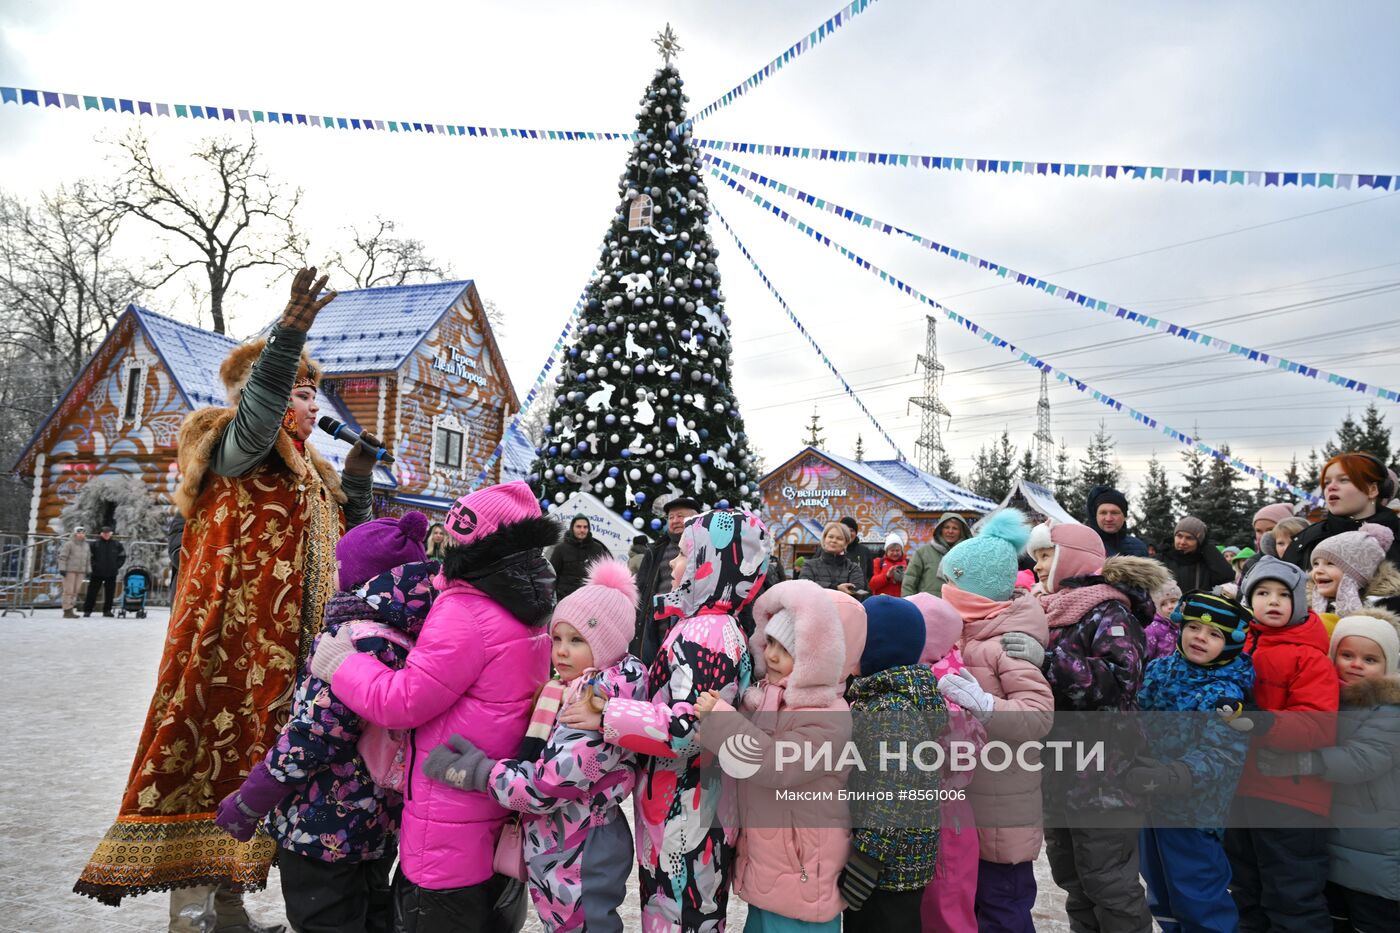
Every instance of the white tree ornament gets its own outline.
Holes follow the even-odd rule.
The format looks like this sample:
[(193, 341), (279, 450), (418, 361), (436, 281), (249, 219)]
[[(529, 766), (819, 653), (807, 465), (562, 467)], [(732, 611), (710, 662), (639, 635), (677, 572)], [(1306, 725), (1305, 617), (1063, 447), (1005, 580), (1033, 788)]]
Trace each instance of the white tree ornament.
[(610, 409), (612, 405), (612, 398), (616, 387), (606, 382), (600, 382), (601, 388), (588, 396), (585, 403), (588, 410), (594, 412)]

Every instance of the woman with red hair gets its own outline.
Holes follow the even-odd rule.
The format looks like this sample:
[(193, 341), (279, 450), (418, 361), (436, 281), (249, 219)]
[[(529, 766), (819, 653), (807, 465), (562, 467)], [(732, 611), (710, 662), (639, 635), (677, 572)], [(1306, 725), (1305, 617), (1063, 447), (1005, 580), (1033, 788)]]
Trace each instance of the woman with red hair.
[(1395, 540), (1387, 554), (1387, 559), (1400, 565), (1400, 521), (1387, 504), (1396, 496), (1396, 477), (1381, 460), (1368, 453), (1348, 452), (1332, 457), (1324, 465), (1320, 478), (1320, 491), (1328, 511), (1325, 518), (1300, 532), (1294, 537), (1283, 558), (1310, 572), (1313, 549), (1321, 542), (1336, 535), (1358, 530), (1363, 523), (1375, 523), (1385, 526), (1395, 533)]

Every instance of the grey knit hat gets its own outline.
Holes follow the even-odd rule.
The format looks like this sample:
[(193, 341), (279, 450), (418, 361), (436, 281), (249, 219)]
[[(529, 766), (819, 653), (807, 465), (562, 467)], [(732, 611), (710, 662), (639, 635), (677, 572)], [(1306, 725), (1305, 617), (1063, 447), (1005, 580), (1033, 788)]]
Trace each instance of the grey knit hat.
[(1203, 542), (1207, 533), (1207, 526), (1203, 521), (1193, 516), (1185, 516), (1175, 526), (1175, 532), (1187, 534), (1194, 538), (1199, 543)]
[(1263, 555), (1253, 566), (1245, 576), (1239, 589), (1244, 606), (1248, 608), (1252, 601), (1253, 590), (1263, 581), (1272, 580), (1283, 583), (1290, 591), (1292, 602), (1292, 612), (1289, 624), (1294, 625), (1301, 623), (1307, 618), (1309, 607), (1306, 590), (1307, 577), (1301, 569), (1293, 564), (1269, 555)]
[(778, 642), (787, 651), (789, 655), (796, 656), (795, 646), (796, 642), (795, 619), (789, 609), (783, 608), (770, 617), (765, 629), (766, 636)]

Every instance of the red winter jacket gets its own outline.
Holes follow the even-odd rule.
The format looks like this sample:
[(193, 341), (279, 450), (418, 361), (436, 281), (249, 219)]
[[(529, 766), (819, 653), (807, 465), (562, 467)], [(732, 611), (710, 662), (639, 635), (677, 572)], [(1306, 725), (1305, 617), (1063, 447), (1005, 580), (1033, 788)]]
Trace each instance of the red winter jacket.
[(887, 595), (897, 597), (902, 596), (902, 579), (896, 580), (890, 578), (890, 573), (896, 568), (903, 568), (907, 570), (909, 561), (907, 555), (899, 561), (893, 561), (883, 557), (874, 558), (873, 571), (870, 581), (870, 592), (875, 595)]
[(1272, 728), (1252, 743), (1238, 792), (1243, 796), (1273, 801), (1325, 816), (1330, 812), (1332, 785), (1317, 776), (1268, 777), (1257, 771), (1255, 746), (1262, 745), (1281, 751), (1306, 751), (1335, 746), (1336, 720), (1339, 698), (1339, 680), (1328, 656), (1329, 636), (1318, 614), (1310, 610), (1307, 619), (1295, 626), (1272, 628), (1252, 621), (1246, 650), (1251, 654), (1255, 671), (1254, 700), (1259, 709), (1294, 715), (1276, 716)]

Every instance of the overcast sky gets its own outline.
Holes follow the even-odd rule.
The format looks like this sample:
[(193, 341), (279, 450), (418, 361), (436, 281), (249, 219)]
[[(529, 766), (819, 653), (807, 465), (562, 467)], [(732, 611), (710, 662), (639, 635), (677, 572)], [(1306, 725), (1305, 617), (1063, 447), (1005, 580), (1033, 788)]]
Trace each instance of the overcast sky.
[[(711, 138), (975, 157), (1400, 174), (1400, 3), (1376, 2), (1075, 2), (881, 0), (847, 27), (696, 129)], [(691, 110), (700, 109), (834, 12), (839, 2), (585, 2), (128, 4), (0, 0), (0, 84), (175, 102), (482, 125), (631, 131), (638, 99), (659, 60), (649, 40), (669, 20), (679, 35)], [(1399, 386), (1400, 200), (1390, 193), (991, 176), (738, 156), (742, 165), (949, 244), (1128, 307), (1391, 388)], [(381, 214), (393, 218), (508, 314), (502, 347), (523, 396), (595, 262), (629, 144), (453, 139), (259, 125), (257, 136), (276, 175), (306, 190), (303, 224), (328, 248), (342, 226)], [(1281, 474), (1292, 454), (1324, 443), (1348, 409), (1360, 413), (1366, 399), (1117, 322), (918, 248), (798, 207), (817, 228), (979, 323), (1125, 402)], [(905, 402), (923, 383), (912, 371), (925, 334), (923, 307), (714, 183), (714, 201), (828, 354), (911, 457), (920, 424)], [(736, 387), (751, 435), (772, 467), (796, 451), (815, 399), (833, 452), (849, 454), (861, 432), (870, 458), (892, 454), (789, 323), (717, 222), (712, 224), (735, 341)], [(1020, 448), (1034, 432), (1038, 374), (978, 338), (940, 322), (945, 401), (954, 416), (945, 440), (965, 472), (976, 449), (1006, 426)], [(109, 173), (107, 139), (130, 127), (132, 117), (0, 107), (0, 187), (27, 197), (74, 178)], [(1119, 460), (1134, 478), (1153, 452), (1176, 467), (1179, 446), (1053, 381), (1052, 430), (1078, 450), (1102, 417), (1118, 440)], [(280, 308), (281, 299), (250, 277), (233, 308), (232, 331), (248, 334)], [(145, 120), (158, 151), (175, 161), (212, 127), (200, 121)], [(194, 312), (173, 287), (148, 303), (189, 320)], [(1398, 427), (1397, 405), (1381, 403)]]

